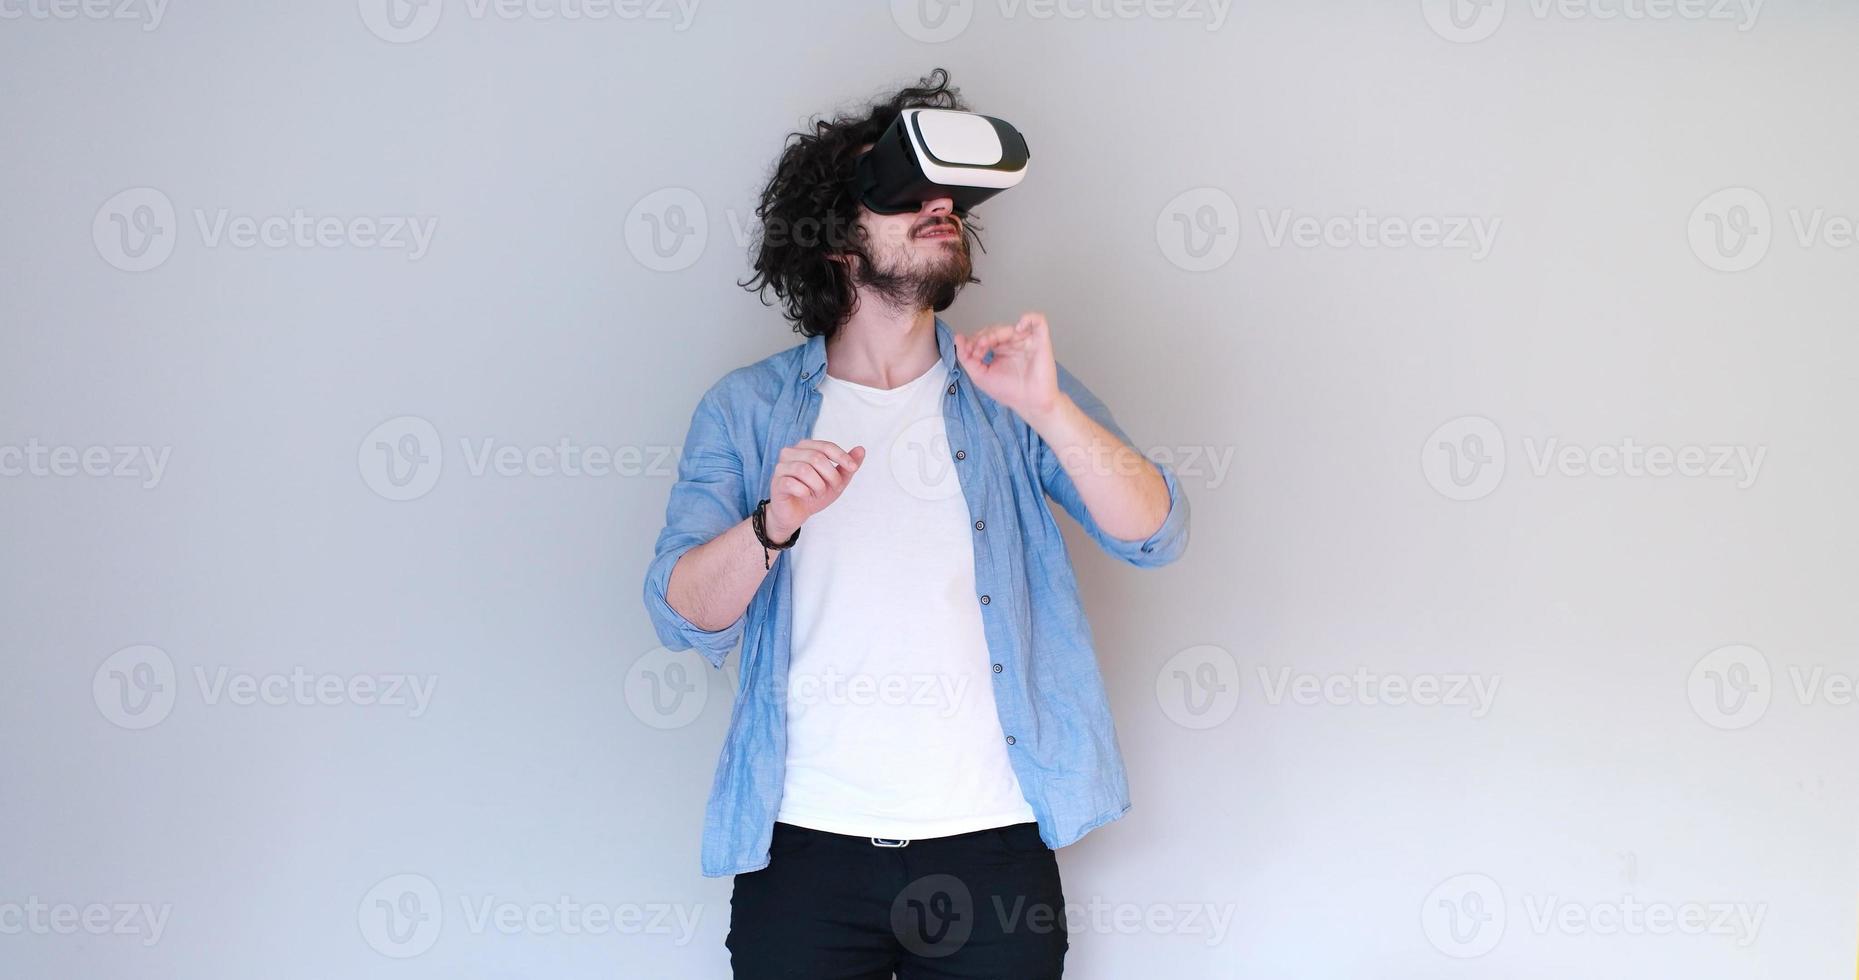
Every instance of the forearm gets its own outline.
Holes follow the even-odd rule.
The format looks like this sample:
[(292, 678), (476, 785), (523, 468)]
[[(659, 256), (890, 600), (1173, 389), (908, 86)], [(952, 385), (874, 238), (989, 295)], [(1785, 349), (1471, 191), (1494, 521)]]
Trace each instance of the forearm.
[[(680, 557), (674, 566), (668, 583), (666, 599), (675, 611), (701, 629), (712, 631), (723, 629), (741, 617), (768, 572), (764, 567), (764, 552), (749, 520), (745, 519), (706, 543), (692, 548)], [(768, 531), (775, 540), (786, 541), (792, 530), (770, 525)]]
[(1025, 420), (1046, 442), (1077, 489), (1092, 518), (1106, 534), (1125, 540), (1141, 540), (1155, 534), (1167, 519), (1171, 503), (1166, 484), (1156, 466), (1083, 411), (1068, 395), (1060, 394), (1051, 408)]

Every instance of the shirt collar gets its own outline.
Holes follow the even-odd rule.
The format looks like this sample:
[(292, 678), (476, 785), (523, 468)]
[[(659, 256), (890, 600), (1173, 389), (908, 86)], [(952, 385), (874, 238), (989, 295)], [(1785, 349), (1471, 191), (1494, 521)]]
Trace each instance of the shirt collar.
[[(825, 337), (816, 335), (807, 340), (802, 352), (800, 380), (816, 390), (825, 376), (826, 360)], [(955, 351), (952, 332), (941, 317), (937, 315), (934, 319), (935, 332), (940, 358), (951, 379), (960, 375), (960, 370)]]

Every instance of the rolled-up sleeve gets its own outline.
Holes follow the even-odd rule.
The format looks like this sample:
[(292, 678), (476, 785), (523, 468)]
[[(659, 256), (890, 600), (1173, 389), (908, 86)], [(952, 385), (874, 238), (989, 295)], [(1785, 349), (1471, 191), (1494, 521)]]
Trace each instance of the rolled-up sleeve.
[[(1076, 486), (1052, 449), (1037, 433), (1032, 433), (1039, 472), (1044, 491), (1076, 520), (1090, 537), (1111, 556), (1136, 567), (1156, 567), (1173, 562), (1185, 552), (1189, 536), (1189, 503), (1172, 468), (1166, 463), (1143, 457), (1161, 473), (1168, 493), (1169, 511), (1162, 525), (1149, 537), (1141, 539), (1121, 539), (1107, 534), (1091, 515)], [(1063, 366), (1058, 365), (1059, 387), (1091, 418), (1113, 434), (1122, 442), (1135, 448), (1106, 405)]]
[(672, 569), (686, 552), (714, 538), (747, 518), (741, 457), (734, 447), (719, 402), (718, 389), (713, 389), (701, 399), (693, 415), (678, 466), (678, 479), (671, 489), (664, 527), (657, 538), (654, 557), (649, 565), (643, 589), (646, 608), (659, 640), (670, 650), (678, 651), (695, 648), (714, 666), (720, 668), (728, 652), (740, 641), (746, 614), (721, 630), (704, 630), (692, 623), (669, 604), (667, 596)]

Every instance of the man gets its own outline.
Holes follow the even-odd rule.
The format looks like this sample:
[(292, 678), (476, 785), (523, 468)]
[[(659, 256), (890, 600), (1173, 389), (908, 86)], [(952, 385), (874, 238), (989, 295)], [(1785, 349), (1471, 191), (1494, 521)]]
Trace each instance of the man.
[(1050, 325), (1037, 312), (963, 336), (937, 317), (971, 278), (972, 219), (938, 196), (903, 214), (877, 214), (859, 204), (853, 184), (856, 162), (905, 107), (965, 108), (941, 70), (883, 102), (791, 137), (757, 208), (762, 228), (750, 287), (775, 291), (805, 342), (726, 375), (698, 403), (643, 591), (657, 634), (670, 650), (696, 648), (716, 667), (740, 639), (740, 685), (707, 810), (701, 854), (705, 876), (735, 875), (728, 944), (736, 978), (1059, 978), (1068, 944), (1055, 849), (1128, 811), (1126, 778), (1072, 569), (1047, 497), (1059, 503), (1109, 554), (1138, 567), (1173, 562), (1188, 543), (1188, 504), (1172, 472), (1136, 453), (1101, 401), (1055, 361)]

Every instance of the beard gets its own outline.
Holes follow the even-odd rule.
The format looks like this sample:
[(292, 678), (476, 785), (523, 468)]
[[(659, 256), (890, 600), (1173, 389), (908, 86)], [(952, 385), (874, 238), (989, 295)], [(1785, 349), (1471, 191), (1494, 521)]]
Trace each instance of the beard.
[(960, 229), (946, 248), (938, 246), (928, 254), (913, 255), (907, 248), (886, 249), (884, 253), (857, 263), (859, 271), (854, 283), (878, 298), (888, 306), (905, 311), (924, 309), (940, 312), (948, 308), (961, 290), (972, 279), (972, 266), (966, 231)]

